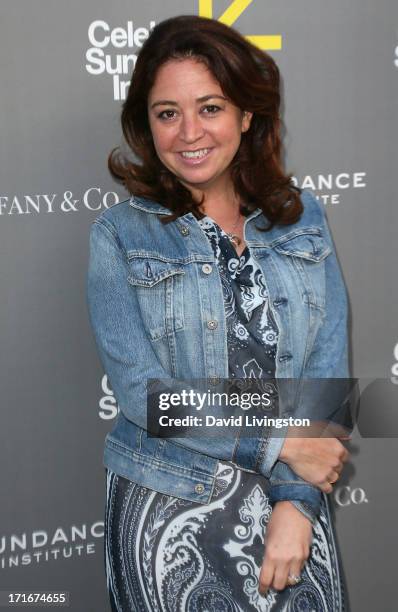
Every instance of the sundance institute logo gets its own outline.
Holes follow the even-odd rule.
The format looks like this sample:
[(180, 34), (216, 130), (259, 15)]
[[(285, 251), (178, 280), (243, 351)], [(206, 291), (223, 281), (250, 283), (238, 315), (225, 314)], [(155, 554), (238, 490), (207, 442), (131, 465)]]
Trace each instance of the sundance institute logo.
[(23, 532), (19, 534), (2, 535), (0, 539), (0, 569), (7, 569), (29, 565), (35, 565), (70, 558), (80, 557), (95, 554), (98, 540), (104, 538), (104, 523), (102, 520), (92, 523), (82, 523), (78, 525), (72, 524), (65, 527), (58, 527), (52, 530), (44, 529)]
[[(121, 101), (126, 99), (130, 81), (126, 77), (130, 76), (134, 69), (139, 51), (155, 25), (155, 21), (151, 20), (147, 26), (138, 25), (133, 21), (129, 21), (123, 26), (111, 27), (107, 21), (97, 19), (88, 26), (88, 38), (90, 45), (86, 52), (86, 61), (85, 68), (88, 73), (94, 76), (106, 74), (112, 77), (113, 100)], [(251, 4), (261, 0), (234, 0), (219, 17), (215, 17), (215, 9), (218, 3), (212, 0), (198, 0), (198, 15), (203, 17), (214, 18), (227, 25), (232, 26), (243, 12), (249, 9)], [(280, 34), (275, 35), (253, 34), (245, 37), (262, 50), (280, 50), (282, 46), (282, 38)]]

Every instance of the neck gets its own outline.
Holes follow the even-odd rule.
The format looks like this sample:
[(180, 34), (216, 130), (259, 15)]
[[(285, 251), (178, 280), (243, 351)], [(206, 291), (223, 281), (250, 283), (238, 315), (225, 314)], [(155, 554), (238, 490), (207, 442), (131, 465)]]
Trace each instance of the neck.
[(229, 224), (234, 222), (238, 219), (240, 200), (233, 189), (232, 184), (228, 184), (216, 189), (215, 188), (201, 192), (201, 196), (204, 192), (205, 196), (204, 203), (200, 210), (202, 212), (221, 224)]

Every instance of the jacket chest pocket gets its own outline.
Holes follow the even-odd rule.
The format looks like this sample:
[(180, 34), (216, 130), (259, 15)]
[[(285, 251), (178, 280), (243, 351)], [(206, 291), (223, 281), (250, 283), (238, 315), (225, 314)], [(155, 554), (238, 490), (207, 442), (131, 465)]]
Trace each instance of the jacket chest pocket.
[(129, 271), (128, 282), (135, 288), (140, 307), (142, 320), (147, 332), (152, 340), (157, 340), (169, 334), (184, 329), (184, 307), (183, 284), (184, 268), (182, 264), (169, 261), (152, 256), (129, 256)]
[(324, 311), (325, 307), (326, 292), (325, 259), (333, 251), (325, 240), (321, 228), (314, 227), (296, 234), (284, 237), (274, 245), (275, 251), (279, 254), (285, 256), (287, 261), (293, 269), (295, 276), (301, 279), (304, 290), (302, 294), (304, 302), (314, 307)]

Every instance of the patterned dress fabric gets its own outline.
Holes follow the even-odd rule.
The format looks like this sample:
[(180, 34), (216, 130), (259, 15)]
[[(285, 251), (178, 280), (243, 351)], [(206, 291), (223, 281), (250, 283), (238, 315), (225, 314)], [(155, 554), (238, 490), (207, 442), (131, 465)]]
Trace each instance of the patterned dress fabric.
[[(269, 501), (269, 481), (261, 475), (240, 469), (231, 463), (219, 461), (212, 499), (205, 505), (163, 494), (138, 485), (107, 470), (104, 554), (108, 590), (112, 612), (344, 612), (344, 596), (338, 556), (327, 496), (323, 494), (319, 517), (313, 528), (313, 538), (310, 555), (303, 570), (301, 583), (279, 591), (271, 589), (265, 597), (258, 593), (258, 579), (264, 553), (264, 537), (272, 511)], [(266, 286), (261, 270), (247, 247), (239, 257), (225, 232), (209, 217), (198, 220), (213, 249), (222, 281), (228, 336), (229, 377), (269, 378), (274, 375), (278, 330), (269, 307)]]

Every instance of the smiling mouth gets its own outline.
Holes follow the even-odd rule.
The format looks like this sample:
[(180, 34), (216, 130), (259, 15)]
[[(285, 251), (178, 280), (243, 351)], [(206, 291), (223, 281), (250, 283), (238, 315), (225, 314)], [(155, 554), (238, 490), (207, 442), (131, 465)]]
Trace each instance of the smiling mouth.
[(183, 151), (179, 152), (179, 155), (185, 160), (193, 161), (198, 160), (204, 159), (211, 152), (212, 148), (202, 148), (204, 149), (200, 149), (193, 151)]

